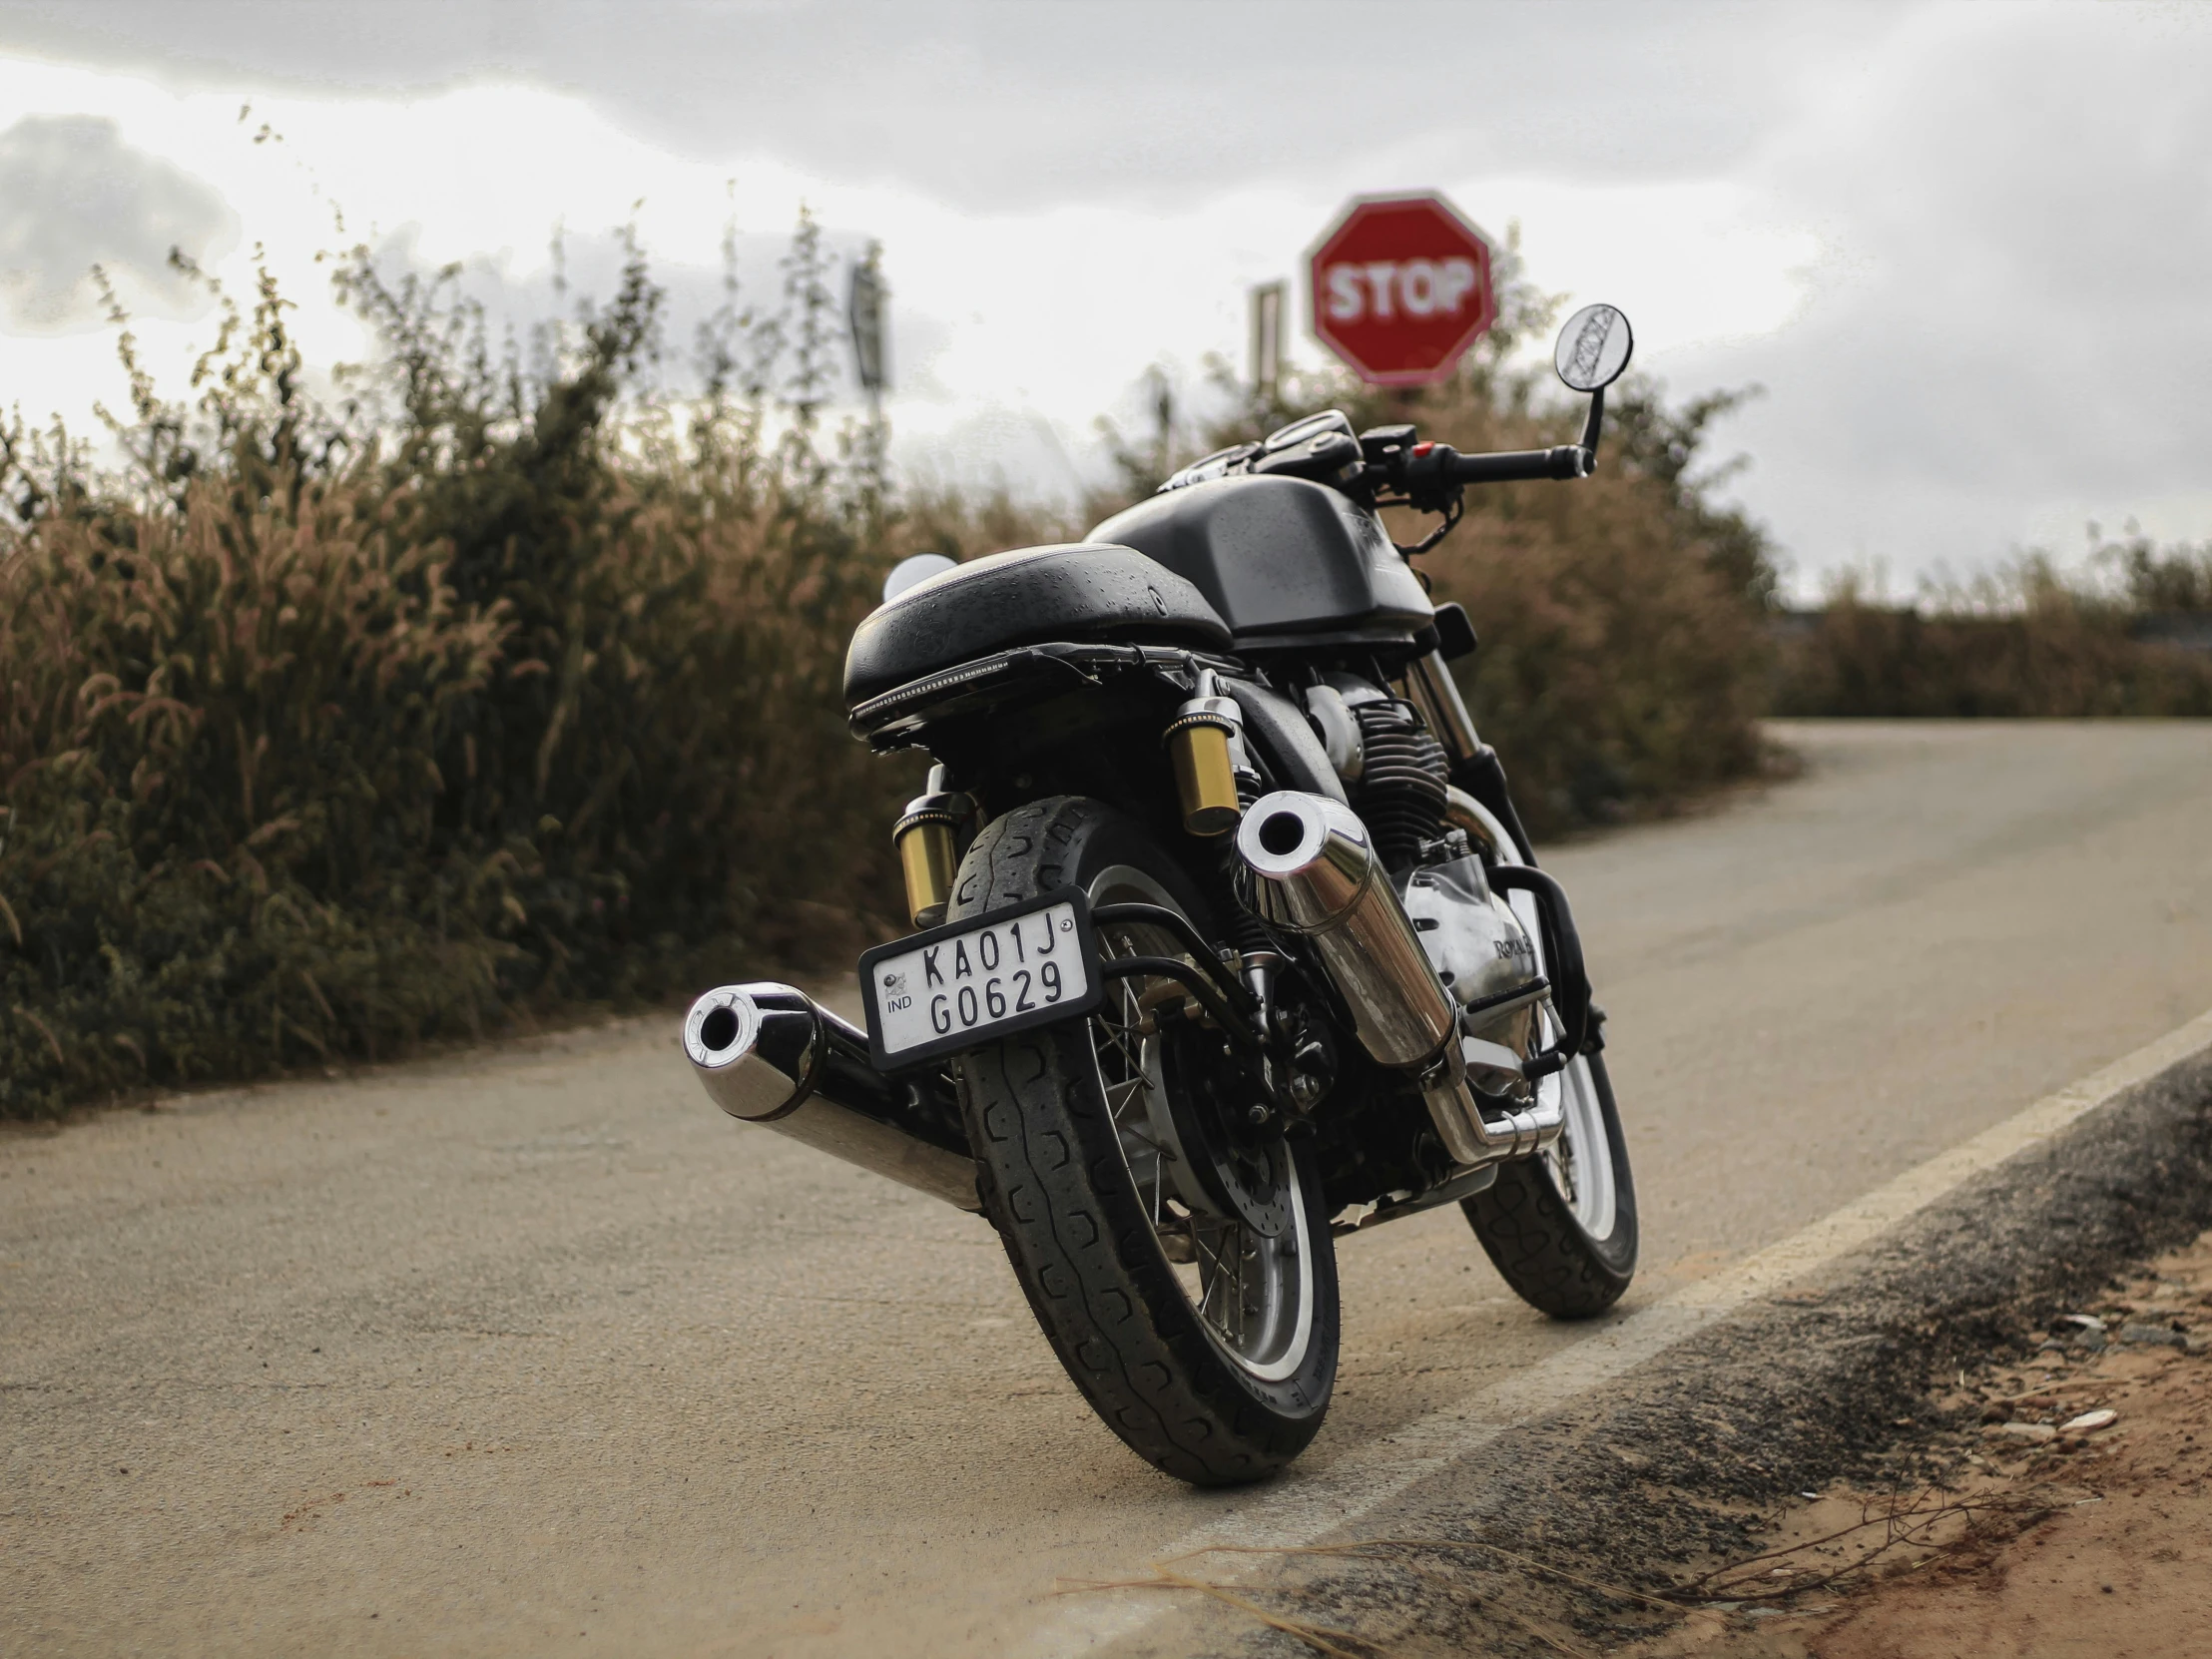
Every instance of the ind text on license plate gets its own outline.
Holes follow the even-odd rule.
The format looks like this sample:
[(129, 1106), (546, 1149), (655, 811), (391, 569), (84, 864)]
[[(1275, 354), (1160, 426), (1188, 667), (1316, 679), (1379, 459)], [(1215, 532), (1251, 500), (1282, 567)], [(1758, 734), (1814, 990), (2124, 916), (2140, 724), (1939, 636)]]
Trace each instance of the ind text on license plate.
[(905, 937), (862, 954), (860, 972), (873, 1058), (878, 1067), (901, 1068), (1039, 1025), (1087, 1014), (1100, 1001), (1098, 961), (1084, 894), (1067, 888), (1010, 907)]

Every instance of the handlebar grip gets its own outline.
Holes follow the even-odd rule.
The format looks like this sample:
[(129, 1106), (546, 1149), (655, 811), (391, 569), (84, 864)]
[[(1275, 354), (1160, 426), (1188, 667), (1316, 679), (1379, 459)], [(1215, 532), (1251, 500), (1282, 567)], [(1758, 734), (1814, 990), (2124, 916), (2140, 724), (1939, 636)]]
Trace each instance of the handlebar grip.
[(1450, 464), (1450, 476), (1459, 483), (1577, 479), (1588, 475), (1591, 469), (1592, 451), (1578, 445), (1560, 445), (1548, 449), (1455, 455)]

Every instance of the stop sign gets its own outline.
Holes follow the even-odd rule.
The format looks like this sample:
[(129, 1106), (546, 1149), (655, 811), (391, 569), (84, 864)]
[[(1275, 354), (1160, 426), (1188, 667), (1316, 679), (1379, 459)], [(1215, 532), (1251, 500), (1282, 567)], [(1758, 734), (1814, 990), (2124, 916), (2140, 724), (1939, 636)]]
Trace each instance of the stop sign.
[(1356, 198), (1311, 254), (1310, 275), (1313, 330), (1366, 380), (1379, 385), (1417, 385), (1446, 378), (1462, 354), (1497, 318), (1488, 240), (1438, 194)]

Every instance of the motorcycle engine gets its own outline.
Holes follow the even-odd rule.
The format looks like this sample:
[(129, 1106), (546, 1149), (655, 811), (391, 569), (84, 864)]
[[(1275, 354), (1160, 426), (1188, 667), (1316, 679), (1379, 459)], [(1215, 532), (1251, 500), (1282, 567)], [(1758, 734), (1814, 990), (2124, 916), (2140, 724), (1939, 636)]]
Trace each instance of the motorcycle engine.
[(1308, 709), (1355, 809), (1360, 814), (1385, 866), (1394, 872), (1408, 868), (1441, 831), (1449, 774), (1445, 751), (1411, 707), (1377, 685), (1350, 673), (1331, 674), (1307, 693)]
[(1309, 712), (1356, 811), (1360, 814), (1441, 981), (1460, 1006), (1463, 1035), (1503, 1045), (1523, 1057), (1536, 1047), (1535, 1008), (1548, 988), (1528, 933), (1506, 899), (1491, 888), (1481, 858), (1470, 851), (1462, 832), (1444, 829), (1449, 772), (1444, 749), (1411, 708), (1373, 683), (1349, 674), (1332, 674), (1307, 694)]

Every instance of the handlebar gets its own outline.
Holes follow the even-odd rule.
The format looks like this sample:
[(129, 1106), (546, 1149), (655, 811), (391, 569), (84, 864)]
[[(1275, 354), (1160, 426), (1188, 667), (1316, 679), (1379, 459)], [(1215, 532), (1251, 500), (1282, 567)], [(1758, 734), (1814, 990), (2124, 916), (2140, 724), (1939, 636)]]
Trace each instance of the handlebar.
[(1447, 445), (1413, 441), (1412, 426), (1380, 429), (1364, 436), (1381, 440), (1369, 458), (1381, 460), (1387, 483), (1402, 492), (1413, 505), (1435, 510), (1466, 484), (1518, 481), (1573, 480), (1590, 476), (1594, 470), (1604, 405), (1602, 387), (1591, 395), (1579, 443), (1534, 450), (1460, 454)]
[(1461, 492), (1467, 484), (1582, 479), (1594, 473), (1605, 396), (1601, 387), (1592, 393), (1579, 442), (1535, 450), (1461, 454), (1447, 444), (1418, 441), (1415, 427), (1408, 422), (1375, 427), (1357, 434), (1343, 411), (1331, 410), (1296, 421), (1264, 441), (1225, 448), (1185, 468), (1160, 486), (1172, 491), (1236, 474), (1300, 477), (1338, 489), (1365, 506), (1399, 505), (1446, 515), (1446, 524), (1411, 551), (1424, 551), (1458, 518)]
[[(1593, 452), (1579, 445), (1562, 445), (1540, 450), (1494, 452), (1462, 455), (1440, 444), (1430, 454), (1442, 453), (1441, 474), (1458, 483), (1577, 479), (1590, 475)], [(1425, 457), (1415, 456), (1409, 470), (1414, 470)]]
[(1409, 506), (1428, 511), (1451, 511), (1463, 487), (1469, 484), (1546, 480), (1575, 480), (1591, 475), (1595, 456), (1592, 449), (1579, 444), (1553, 446), (1548, 449), (1461, 454), (1447, 444), (1419, 442), (1386, 453), (1375, 469), (1376, 481), (1400, 495)]

